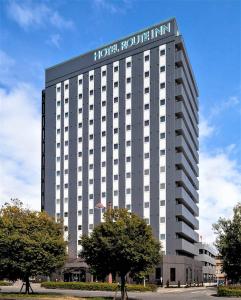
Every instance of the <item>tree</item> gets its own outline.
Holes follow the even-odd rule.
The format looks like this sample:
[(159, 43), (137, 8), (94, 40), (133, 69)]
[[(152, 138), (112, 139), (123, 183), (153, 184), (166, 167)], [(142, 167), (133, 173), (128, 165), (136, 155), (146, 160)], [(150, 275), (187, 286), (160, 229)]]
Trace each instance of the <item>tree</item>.
[(122, 299), (126, 299), (126, 292), (125, 288), (126, 276), (129, 272), (132, 275), (147, 271), (153, 268), (160, 260), (160, 254), (161, 246), (159, 242), (153, 238), (151, 227), (147, 225), (145, 221), (136, 215), (127, 211), (126, 209), (108, 209), (104, 216), (104, 222), (95, 227), (91, 235), (89, 237), (83, 234), (81, 241), (82, 249), (80, 256), (85, 259), (86, 263), (90, 266), (92, 272), (101, 276), (106, 276), (111, 273), (113, 274), (117, 273), (120, 277), (121, 281), (121, 295)]
[(63, 233), (62, 224), (55, 222), (53, 218), (49, 216), (46, 212), (36, 212), (25, 209), (20, 201), (14, 200), (11, 204), (7, 203), (0, 209), (0, 277), (15, 281), (15, 280), (20, 279), (24, 281), (26, 285), (25, 293), (29, 293), (30, 285), (29, 279), (31, 276), (44, 275), (48, 275), (57, 269), (63, 266), (66, 258), (66, 244), (63, 239)]
[(219, 218), (218, 222), (213, 225), (214, 230), (217, 235), (216, 246), (219, 252), (223, 259), (223, 271), (227, 274), (227, 278), (234, 282), (241, 281), (241, 205), (239, 202), (233, 209), (234, 214), (232, 219)]

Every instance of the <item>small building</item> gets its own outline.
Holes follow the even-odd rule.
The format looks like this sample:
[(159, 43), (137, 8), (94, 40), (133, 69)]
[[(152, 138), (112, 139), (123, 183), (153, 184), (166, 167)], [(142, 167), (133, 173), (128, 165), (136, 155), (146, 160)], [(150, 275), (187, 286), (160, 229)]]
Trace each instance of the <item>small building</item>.
[(223, 261), (221, 256), (219, 255), (218, 254), (215, 258), (215, 265), (216, 263), (215, 269), (215, 273), (217, 281), (217, 285), (221, 285), (226, 283), (226, 275), (223, 271)]
[(216, 281), (216, 264), (215, 260), (216, 252), (214, 248), (210, 245), (205, 243), (200, 242), (195, 246), (197, 246), (199, 255), (198, 256), (197, 255), (195, 259), (202, 262), (202, 266), (203, 280), (204, 283), (211, 283)]

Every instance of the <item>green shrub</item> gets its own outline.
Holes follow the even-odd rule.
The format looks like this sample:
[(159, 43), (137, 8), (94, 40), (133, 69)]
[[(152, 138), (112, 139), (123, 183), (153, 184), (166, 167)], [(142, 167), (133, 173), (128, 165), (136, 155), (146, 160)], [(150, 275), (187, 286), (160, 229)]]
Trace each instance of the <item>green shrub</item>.
[(12, 285), (12, 283), (5, 281), (0, 281), (0, 286), (8, 286)]
[(241, 297), (241, 286), (219, 286), (217, 290), (217, 295), (220, 296), (228, 296)]
[[(90, 290), (95, 291), (93, 290), (108, 291), (115, 291), (117, 288), (117, 284), (113, 283), (112, 284), (108, 283), (104, 283), (86, 282), (45, 282), (41, 283), (42, 287), (50, 289), (63, 289)], [(142, 291), (140, 292), (149, 291), (154, 291), (156, 290), (156, 286), (150, 284), (145, 286), (141, 285), (133, 284), (127, 284), (127, 290), (130, 291)]]

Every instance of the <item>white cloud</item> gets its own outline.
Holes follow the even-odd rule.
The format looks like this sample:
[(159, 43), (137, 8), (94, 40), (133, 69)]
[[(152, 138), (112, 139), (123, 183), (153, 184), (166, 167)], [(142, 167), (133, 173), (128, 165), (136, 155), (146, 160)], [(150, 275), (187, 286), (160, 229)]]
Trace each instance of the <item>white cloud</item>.
[(59, 29), (69, 29), (73, 28), (74, 24), (71, 20), (67, 20), (60, 15), (59, 12), (52, 9), (48, 6), (43, 3), (38, 3), (35, 1), (15, 1), (13, 0), (8, 3), (7, 9), (9, 17), (17, 23), (21, 27), (24, 29), (46, 27), (50, 25)]
[(15, 61), (6, 53), (2, 50), (0, 48), (0, 82), (4, 84), (5, 84), (8, 82), (12, 82), (12, 76), (13, 78), (12, 70), (15, 65)]
[(212, 228), (212, 224), (216, 222), (219, 217), (230, 217), (232, 214), (232, 209), (241, 199), (241, 171), (240, 167), (236, 161), (231, 159), (229, 153), (224, 150), (222, 153), (211, 154), (202, 152), (200, 154), (200, 201), (199, 205), (200, 211), (200, 233), (203, 237), (203, 241), (209, 242), (213, 242), (215, 238)]
[(61, 36), (58, 34), (54, 34), (50, 36), (49, 40), (47, 40), (47, 44), (52, 45), (58, 48), (60, 48)]
[(106, 0), (93, 0), (94, 8), (101, 9), (108, 11), (113, 14), (120, 13), (125, 13), (127, 9), (131, 8), (132, 6), (133, 1), (127, 0), (116, 1)]
[(0, 134), (1, 145), (0, 152), (0, 205), (10, 200), (10, 198), (18, 198), (26, 204), (35, 209), (40, 209), (40, 163), (41, 159), (40, 152), (40, 140), (41, 134), (39, 106), (40, 98), (40, 91), (38, 91), (30, 85), (23, 83), (19, 84), (9, 91), (0, 87), (0, 121), (1, 119)]
[(202, 117), (200, 118), (201, 120), (200, 119), (199, 130), (199, 136), (201, 140), (205, 138), (209, 137), (214, 133), (215, 129), (215, 127), (210, 125), (210, 124), (207, 120)]
[(234, 108), (241, 103), (238, 97), (236, 96), (230, 96), (227, 100), (219, 102), (218, 104), (214, 105), (210, 112), (209, 118), (212, 118), (217, 116), (221, 114), (227, 110), (230, 109)]

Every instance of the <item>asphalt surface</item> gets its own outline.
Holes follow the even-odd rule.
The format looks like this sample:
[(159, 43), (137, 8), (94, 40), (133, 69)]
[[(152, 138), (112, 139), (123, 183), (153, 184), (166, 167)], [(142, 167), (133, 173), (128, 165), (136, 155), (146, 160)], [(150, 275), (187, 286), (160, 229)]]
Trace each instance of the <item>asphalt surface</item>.
[[(142, 300), (158, 300), (156, 299), (165, 300), (216, 300), (227, 300), (227, 297), (216, 297), (216, 288), (197, 287), (195, 288), (183, 288), (177, 289), (171, 288), (167, 289), (165, 288), (161, 289), (157, 292), (145, 292), (141, 293), (135, 292), (129, 292), (128, 295), (129, 299)], [(88, 297), (113, 297), (115, 293), (114, 292), (96, 291), (83, 291), (73, 290), (51, 289), (47, 289), (41, 288), (39, 284), (33, 284), (32, 287), (35, 293), (54, 293), (63, 294), (71, 296)], [(15, 285), (8, 287), (1, 287), (1, 292), (19, 292), (21, 285)], [(239, 298), (232, 298), (232, 300), (237, 299), (241, 300)], [(120, 295), (120, 293), (117, 294)]]

